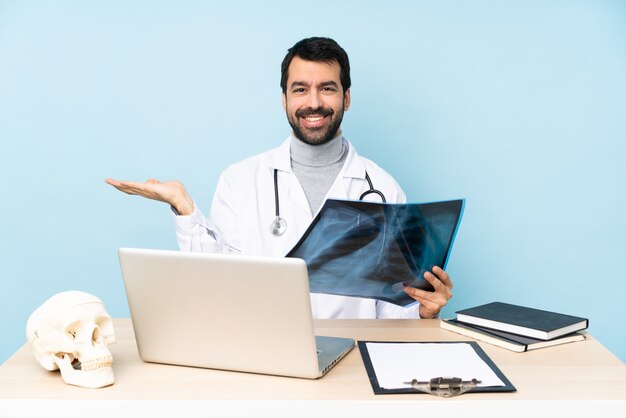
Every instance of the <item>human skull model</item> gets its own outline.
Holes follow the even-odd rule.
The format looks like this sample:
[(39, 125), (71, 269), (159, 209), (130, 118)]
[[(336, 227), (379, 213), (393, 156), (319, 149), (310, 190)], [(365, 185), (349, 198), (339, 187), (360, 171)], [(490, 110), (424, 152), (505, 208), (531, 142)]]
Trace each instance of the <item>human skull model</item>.
[(114, 384), (112, 357), (107, 345), (116, 342), (112, 321), (101, 300), (90, 294), (78, 291), (66, 291), (54, 295), (33, 312), (28, 320), (26, 330), (27, 338), (36, 359), (42, 367), (50, 371), (60, 369), (64, 383), (89, 388), (98, 388)]

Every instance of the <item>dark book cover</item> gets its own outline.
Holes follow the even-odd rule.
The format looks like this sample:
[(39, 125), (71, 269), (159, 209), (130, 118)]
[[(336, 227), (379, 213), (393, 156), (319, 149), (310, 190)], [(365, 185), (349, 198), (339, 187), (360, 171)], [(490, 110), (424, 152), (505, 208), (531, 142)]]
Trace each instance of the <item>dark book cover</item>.
[(548, 341), (529, 337), (522, 336), (503, 331), (496, 330), (474, 325), (463, 323), (455, 319), (443, 319), (441, 327), (450, 331), (454, 332), (507, 349), (517, 352), (522, 352), (530, 350), (579, 341), (584, 341), (585, 337), (583, 334), (576, 332), (559, 337)]
[(555, 338), (559, 336), (588, 328), (588, 319), (559, 313), (499, 302), (493, 302), (485, 305), (462, 310), (456, 312), (458, 321), (495, 329), (502, 330), (516, 334), (534, 337), (545, 340)]

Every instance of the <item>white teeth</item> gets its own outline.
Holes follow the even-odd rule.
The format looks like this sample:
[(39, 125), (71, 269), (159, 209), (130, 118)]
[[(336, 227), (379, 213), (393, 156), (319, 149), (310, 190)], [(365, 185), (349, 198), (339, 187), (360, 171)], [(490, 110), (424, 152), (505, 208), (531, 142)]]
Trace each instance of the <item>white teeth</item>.
[(105, 367), (111, 367), (113, 362), (112, 356), (103, 356), (101, 357), (81, 362), (81, 371), (90, 371)]
[(321, 116), (311, 116), (304, 118), (309, 122), (317, 122), (323, 119), (323, 117)]

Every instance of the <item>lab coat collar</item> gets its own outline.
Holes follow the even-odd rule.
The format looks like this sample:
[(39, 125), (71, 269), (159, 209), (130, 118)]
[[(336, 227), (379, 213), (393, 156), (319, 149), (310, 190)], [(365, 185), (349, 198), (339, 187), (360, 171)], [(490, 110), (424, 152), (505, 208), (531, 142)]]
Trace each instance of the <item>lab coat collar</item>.
[[(344, 137), (349, 148), (347, 157), (340, 175), (346, 178), (352, 178), (365, 179), (365, 173), (366, 169), (362, 159), (359, 156), (350, 141)], [(269, 161), (270, 168), (285, 172), (292, 172), (290, 152), (290, 145), (292, 138), (293, 132), (275, 151)]]
[(291, 134), (279, 147), (274, 150), (273, 154), (269, 160), (269, 165), (272, 170), (276, 169), (280, 171), (287, 172), (292, 172), (291, 163), (290, 150)]
[(346, 139), (349, 149), (348, 155), (344, 164), (342, 176), (345, 178), (352, 178), (365, 179), (366, 168), (362, 158), (360, 158), (353, 145)]

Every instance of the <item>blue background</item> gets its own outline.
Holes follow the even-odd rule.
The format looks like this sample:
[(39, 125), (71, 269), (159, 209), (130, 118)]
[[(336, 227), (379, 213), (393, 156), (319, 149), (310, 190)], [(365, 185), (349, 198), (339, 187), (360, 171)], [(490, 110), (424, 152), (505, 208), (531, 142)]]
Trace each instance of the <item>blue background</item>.
[(626, 357), (626, 340), (621, 319), (626, 301), (624, 273), (626, 222), (626, 2), (617, 1), (497, 1), (377, 2), (321, 0), (313, 3), (100, 1), (28, 2), (0, 1), (0, 255), (0, 362), (24, 344), (26, 319), (46, 298), (62, 290), (79, 289), (101, 297), (113, 317), (129, 316), (116, 254), (118, 246), (177, 249), (168, 206), (124, 195), (102, 182), (107, 177), (142, 181), (151, 177), (182, 180), (206, 213), (219, 173), (229, 164), (279, 144), (290, 133), (280, 102), (279, 66), (288, 46), (313, 34), (333, 37), (348, 51), (353, 69), (352, 106), (344, 120), (343, 131), (362, 154), (375, 160), (394, 175), (412, 203), (466, 197), (467, 206), (448, 267), (456, 286), (443, 316), (453, 316), (456, 310), (496, 300), (589, 317), (592, 334), (624, 361)]

